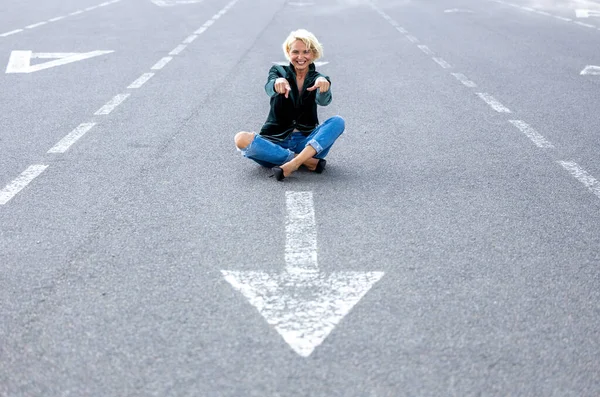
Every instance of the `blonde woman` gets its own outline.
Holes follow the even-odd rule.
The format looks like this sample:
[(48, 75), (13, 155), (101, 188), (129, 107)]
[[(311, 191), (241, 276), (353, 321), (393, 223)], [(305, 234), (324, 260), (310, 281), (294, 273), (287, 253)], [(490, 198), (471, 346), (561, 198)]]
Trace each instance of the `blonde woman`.
[(266, 122), (258, 135), (253, 132), (240, 132), (235, 135), (235, 145), (246, 157), (262, 165), (273, 169), (276, 180), (280, 181), (289, 176), (302, 165), (312, 171), (319, 173), (323, 172), (326, 162), (325, 157), (335, 141), (344, 131), (345, 121), (339, 116), (332, 117), (319, 125), (316, 105), (327, 106), (332, 100), (329, 77), (318, 73), (313, 63), (323, 55), (322, 46), (314, 35), (306, 30), (300, 29), (290, 33), (283, 45), (284, 54), (290, 63), (286, 66), (274, 66), (270, 69), (265, 89), (270, 98), (270, 111)]

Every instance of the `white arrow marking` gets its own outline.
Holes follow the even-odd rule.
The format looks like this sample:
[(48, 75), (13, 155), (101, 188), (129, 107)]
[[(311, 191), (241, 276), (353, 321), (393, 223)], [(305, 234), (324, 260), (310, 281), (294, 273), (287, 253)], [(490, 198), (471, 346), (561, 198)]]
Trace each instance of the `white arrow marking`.
[(579, 18), (599, 17), (600, 17), (600, 10), (577, 9), (576, 9), (575, 12), (576, 17)]
[[(318, 61), (313, 63), (316, 65), (314, 66), (319, 67), (327, 64), (330, 62), (322, 62)], [(285, 66), (289, 65), (290, 62), (287, 62), (284, 61), (280, 62), (273, 62), (273, 64), (275, 64)]]
[(580, 75), (600, 75), (600, 66), (588, 65), (580, 72)]
[[(12, 51), (6, 70), (6, 73), (30, 73), (74, 62), (79, 61), (114, 52), (115, 51), (93, 51), (85, 53), (34, 53), (31, 51)], [(55, 60), (33, 65), (31, 65), (31, 59), (53, 59)]]
[(167, 7), (186, 4), (193, 4), (202, 2), (204, 0), (151, 0), (152, 2), (158, 6), (163, 7)]
[(348, 271), (326, 274), (319, 272), (317, 257), (317, 241), (312, 196), (312, 192), (286, 192), (287, 215), (286, 224), (285, 271), (277, 274), (255, 271), (222, 271), (225, 278), (234, 288), (241, 292), (266, 320), (300, 356), (308, 357), (324, 340), (341, 320), (384, 274), (383, 272), (356, 272)]

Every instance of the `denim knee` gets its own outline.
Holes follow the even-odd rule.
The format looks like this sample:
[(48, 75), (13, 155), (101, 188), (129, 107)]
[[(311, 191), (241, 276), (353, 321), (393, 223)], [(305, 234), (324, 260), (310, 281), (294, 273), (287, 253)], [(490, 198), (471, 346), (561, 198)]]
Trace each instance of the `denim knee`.
[(329, 119), (329, 120), (335, 127), (341, 130), (342, 133), (345, 129), (345, 121), (341, 116), (337, 115), (333, 116)]

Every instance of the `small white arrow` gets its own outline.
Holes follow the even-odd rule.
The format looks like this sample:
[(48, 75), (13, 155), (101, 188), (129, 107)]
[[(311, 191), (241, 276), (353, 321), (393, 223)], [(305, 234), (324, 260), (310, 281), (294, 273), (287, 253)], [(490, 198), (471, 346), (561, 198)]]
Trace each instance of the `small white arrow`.
[(160, 7), (167, 7), (186, 4), (193, 4), (202, 2), (204, 0), (152, 0), (150, 1)]
[(324, 340), (341, 320), (384, 274), (383, 272), (368, 272), (348, 271), (326, 274), (319, 271), (317, 259), (317, 245), (312, 192), (286, 192), (286, 204), (287, 210), (286, 225), (285, 270), (280, 273), (269, 273), (257, 271), (222, 271), (225, 278), (234, 288), (241, 292), (266, 320), (283, 338), (298, 355), (308, 357)]
[(600, 75), (600, 66), (588, 65), (580, 72), (580, 75)]
[[(83, 60), (102, 55), (114, 52), (115, 51), (93, 51), (85, 53), (34, 53), (31, 51), (12, 51), (9, 60), (6, 70), (6, 73), (30, 73), (74, 62)], [(52, 61), (44, 62), (35, 65), (31, 65), (31, 59), (55, 59)]]
[[(314, 66), (319, 67), (327, 64), (330, 62), (322, 62), (318, 61), (313, 63), (316, 65)], [(282, 62), (273, 62), (273, 64), (275, 64), (285, 66), (289, 65), (290, 62), (280, 61)]]
[(600, 17), (600, 10), (579, 9), (576, 9), (575, 12), (577, 18), (579, 18)]

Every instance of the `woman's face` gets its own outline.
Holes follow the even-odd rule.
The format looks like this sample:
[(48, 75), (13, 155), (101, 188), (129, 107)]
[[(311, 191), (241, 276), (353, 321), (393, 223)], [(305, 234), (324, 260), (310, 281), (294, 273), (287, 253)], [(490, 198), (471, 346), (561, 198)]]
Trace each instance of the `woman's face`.
[(292, 65), (295, 67), (296, 71), (308, 69), (313, 60), (313, 55), (312, 51), (307, 48), (303, 41), (299, 40), (295, 40), (292, 44), (290, 48), (289, 55)]

